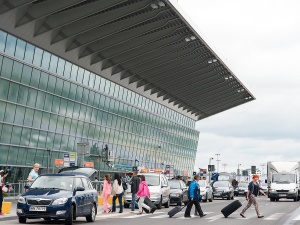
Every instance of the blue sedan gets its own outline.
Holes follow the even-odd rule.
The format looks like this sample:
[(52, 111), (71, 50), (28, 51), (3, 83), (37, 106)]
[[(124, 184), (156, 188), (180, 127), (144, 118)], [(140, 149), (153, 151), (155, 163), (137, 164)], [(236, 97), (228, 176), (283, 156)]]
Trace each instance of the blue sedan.
[(72, 225), (76, 217), (86, 217), (87, 222), (91, 222), (95, 221), (97, 210), (98, 195), (91, 182), (87, 177), (80, 175), (65, 174), (50, 174), (40, 175), (34, 182), (27, 192), (22, 195), (18, 200), (17, 209), (17, 214), (19, 219), (19, 223), (26, 223), (27, 219), (42, 218), (46, 220), (57, 219), (64, 219), (66, 225)]

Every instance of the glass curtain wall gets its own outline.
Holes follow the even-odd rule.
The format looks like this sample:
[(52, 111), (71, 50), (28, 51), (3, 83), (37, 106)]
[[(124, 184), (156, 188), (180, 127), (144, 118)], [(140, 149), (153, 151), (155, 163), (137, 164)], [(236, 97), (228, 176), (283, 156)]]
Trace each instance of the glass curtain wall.
[(36, 162), (45, 167), (49, 156), (51, 167), (55, 159), (63, 158), (63, 153), (77, 151), (77, 143), (84, 142), (89, 142), (91, 147), (91, 156), (85, 157), (85, 161), (94, 161), (96, 170), (107, 171), (117, 171), (101, 162), (99, 155), (104, 145), (108, 145), (109, 150), (113, 150), (115, 158), (114, 164), (134, 165), (136, 158), (139, 166), (152, 167), (162, 167), (169, 164), (175, 166), (175, 174), (182, 174), (183, 170), (193, 171), (198, 141), (199, 132), (194, 129), (195, 121), (160, 104), (144, 97), (52, 54), (19, 39), (0, 30), (0, 166), (21, 167), (30, 167)]

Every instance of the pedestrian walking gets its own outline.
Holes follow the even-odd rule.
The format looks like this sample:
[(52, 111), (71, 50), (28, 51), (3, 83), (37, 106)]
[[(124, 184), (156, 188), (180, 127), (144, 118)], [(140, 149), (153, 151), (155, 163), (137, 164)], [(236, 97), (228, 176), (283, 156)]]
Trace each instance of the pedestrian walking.
[(139, 189), (140, 182), (140, 178), (137, 176), (138, 172), (136, 171), (134, 171), (133, 174), (133, 176), (131, 180), (131, 187), (132, 199), (131, 208), (131, 212), (134, 212), (136, 205), (138, 208), (138, 205), (136, 201), (136, 195)]
[(29, 174), (27, 180), (29, 182), (26, 184), (30, 187), (36, 178), (39, 176), (38, 173), (40, 166), (38, 163), (35, 163), (33, 166), (33, 168)]
[(201, 218), (207, 215), (205, 214), (204, 214), (201, 208), (200, 203), (201, 198), (200, 189), (198, 182), (200, 180), (200, 176), (198, 175), (196, 175), (190, 185), (189, 188), (188, 194), (189, 202), (186, 209), (184, 216), (186, 218), (191, 218), (190, 213), (193, 205), (195, 205), (197, 211)]
[(246, 195), (246, 199), (248, 202), (247, 206), (244, 208), (240, 214), (243, 218), (246, 218), (246, 216), (244, 215), (247, 209), (253, 204), (255, 208), (256, 212), (258, 218), (263, 218), (264, 216), (260, 214), (258, 204), (256, 198), (260, 192), (263, 196), (267, 196), (265, 194), (259, 186), (258, 182), (259, 178), (259, 175), (255, 174), (252, 177), (253, 180), (249, 183), (248, 187), (248, 191)]
[(109, 174), (106, 174), (104, 177), (104, 183), (103, 188), (102, 195), (101, 195), (103, 199), (103, 206), (104, 208), (103, 213), (107, 213), (111, 212), (111, 207), (108, 202), (108, 198), (110, 197), (112, 189), (111, 184), (111, 179)]
[(136, 195), (139, 196), (139, 200), (138, 204), (139, 208), (139, 214), (142, 214), (143, 210), (144, 207), (146, 209), (151, 213), (155, 212), (149, 206), (144, 203), (145, 197), (150, 197), (150, 195), (149, 188), (144, 175), (141, 175), (140, 177), (141, 181), (139, 185), (139, 187), (138, 191)]
[[(7, 177), (8, 173), (6, 173), (2, 170), (1, 169), (0, 174), (0, 215), (4, 215), (2, 211), (2, 209), (3, 195), (2, 188), (5, 182), (4, 181), (5, 178)], [(1, 174), (2, 174), (4, 175), (1, 176)]]
[(119, 203), (120, 209), (119, 213), (123, 213), (123, 205), (122, 201), (123, 193), (124, 190), (123, 189), (122, 180), (121, 182), (120, 176), (117, 172), (114, 176), (113, 189), (113, 204), (112, 211), (113, 213), (116, 212), (116, 199), (118, 199)]

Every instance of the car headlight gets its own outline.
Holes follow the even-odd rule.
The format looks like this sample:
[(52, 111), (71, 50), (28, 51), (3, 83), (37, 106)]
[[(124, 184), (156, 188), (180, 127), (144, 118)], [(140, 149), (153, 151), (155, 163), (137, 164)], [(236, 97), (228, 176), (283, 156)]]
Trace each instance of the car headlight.
[(270, 189), (270, 192), (276, 192), (276, 190), (274, 189)]
[(21, 196), (20, 196), (18, 200), (18, 204), (19, 203), (25, 204), (26, 202), (25, 198)]
[(56, 199), (52, 204), (53, 205), (58, 205), (65, 204), (68, 200), (68, 198), (58, 198), (60, 199)]
[(295, 192), (296, 190), (297, 189), (293, 189), (289, 190), (289, 192)]

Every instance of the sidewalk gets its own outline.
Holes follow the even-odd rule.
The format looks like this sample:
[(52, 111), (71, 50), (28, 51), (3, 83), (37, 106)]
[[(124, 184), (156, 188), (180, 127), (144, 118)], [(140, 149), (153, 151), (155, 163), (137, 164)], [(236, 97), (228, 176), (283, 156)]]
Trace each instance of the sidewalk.
[[(6, 197), (5, 202), (12, 202), (12, 206), (11, 209), (10, 214), (5, 214), (1, 216), (0, 217), (0, 221), (14, 220), (18, 218), (16, 214), (17, 203), (17, 199), (13, 198), (9, 199), (7, 198)], [(101, 206), (100, 204), (98, 207), (97, 215), (102, 214), (103, 208), (102, 204)], [(118, 203), (117, 205), (116, 204), (117, 208), (119, 207)]]

